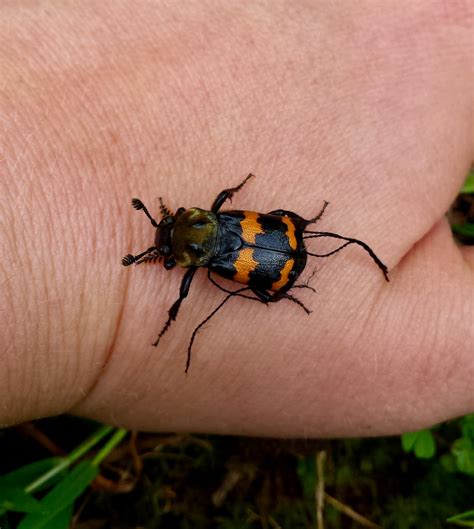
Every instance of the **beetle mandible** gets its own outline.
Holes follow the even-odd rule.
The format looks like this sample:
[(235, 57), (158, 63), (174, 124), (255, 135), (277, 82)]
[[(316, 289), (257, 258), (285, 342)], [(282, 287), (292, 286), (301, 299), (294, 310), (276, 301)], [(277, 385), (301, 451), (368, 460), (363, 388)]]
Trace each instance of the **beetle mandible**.
[[(325, 201), (317, 216), (307, 220), (293, 212), (281, 209), (271, 211), (266, 214), (243, 210), (220, 211), (224, 203), (232, 198), (255, 175), (249, 174), (238, 186), (223, 190), (215, 199), (210, 210), (180, 207), (174, 214), (164, 205), (160, 196), (160, 210), (162, 218), (159, 223), (152, 217), (142, 201), (136, 198), (132, 199), (132, 206), (137, 210), (143, 210), (156, 230), (154, 245), (138, 255), (127, 254), (122, 260), (123, 266), (161, 260), (168, 271), (177, 265), (187, 269), (180, 286), (179, 296), (168, 311), (168, 318), (153, 345), (157, 346), (160, 340), (177, 316), (183, 300), (187, 297), (192, 280), (198, 268), (207, 268), (209, 280), (228, 295), (193, 331), (187, 352), (185, 372), (189, 369), (192, 347), (196, 335), (200, 328), (213, 317), (230, 298), (236, 296), (259, 301), (265, 304), (287, 299), (299, 305), (309, 314), (310, 312), (300, 300), (288, 292), (295, 288), (312, 288), (306, 284), (294, 285), (297, 279), (305, 268), (308, 256), (327, 257), (334, 254), (350, 244), (357, 244), (367, 252), (380, 269), (388, 282), (388, 269), (369, 246), (363, 241), (329, 232), (307, 230), (308, 226), (317, 222), (322, 216), (329, 203)], [(323, 254), (310, 253), (305, 246), (305, 239), (328, 237), (345, 241), (336, 250)], [(237, 290), (231, 291), (218, 284), (213, 277), (212, 273), (245, 285)]]

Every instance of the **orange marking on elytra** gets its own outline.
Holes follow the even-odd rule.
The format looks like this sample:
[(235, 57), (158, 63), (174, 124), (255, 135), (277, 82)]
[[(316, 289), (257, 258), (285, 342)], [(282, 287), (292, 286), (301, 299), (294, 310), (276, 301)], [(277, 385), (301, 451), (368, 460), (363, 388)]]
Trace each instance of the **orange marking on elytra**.
[(281, 219), (287, 226), (287, 230), (286, 234), (288, 238), (290, 247), (294, 250), (298, 249), (297, 248), (297, 242), (295, 230), (295, 225), (293, 221), (288, 217), (283, 216)]
[(265, 233), (261, 226), (257, 221), (259, 215), (257, 212), (247, 211), (243, 211), (245, 218), (242, 220), (240, 222), (242, 230), (242, 237), (244, 241), (249, 244), (256, 244), (256, 235)]
[(253, 249), (249, 248), (243, 248), (239, 253), (237, 258), (234, 263), (237, 272), (233, 278), (234, 281), (245, 284), (248, 284), (250, 279), (249, 275), (251, 271), (255, 270), (258, 264), (253, 257)]
[(288, 259), (280, 273), (280, 279), (272, 284), (271, 289), (273, 291), (277, 291), (279, 290), (287, 284), (289, 279), (289, 273), (290, 273), (292, 269), (294, 264), (294, 260), (292, 259)]

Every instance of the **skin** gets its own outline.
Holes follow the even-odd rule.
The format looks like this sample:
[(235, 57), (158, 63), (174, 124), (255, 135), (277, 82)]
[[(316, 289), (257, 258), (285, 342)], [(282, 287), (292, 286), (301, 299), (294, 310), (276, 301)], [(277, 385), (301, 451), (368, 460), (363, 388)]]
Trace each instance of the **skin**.
[[(474, 410), (474, 251), (454, 243), (445, 216), (474, 158), (473, 6), (471, 2), (230, 2), (133, 2), (39, 2), (14, 0), (0, 5), (0, 196), (2, 200), (0, 242), (0, 421), (4, 426), (39, 417), (68, 412), (131, 428), (278, 436), (346, 436), (388, 434), (414, 430)], [(205, 271), (198, 272), (178, 318), (157, 349), (151, 346), (178, 294), (183, 269), (168, 271), (156, 263), (123, 269), (119, 260), (127, 253), (138, 253), (153, 244), (154, 231), (144, 215), (131, 209), (130, 198), (137, 196), (159, 217), (158, 195), (175, 211), (179, 206), (209, 207), (220, 190), (238, 184), (249, 171), (257, 175), (226, 207), (266, 212), (281, 207), (310, 218), (327, 199), (331, 204), (315, 228), (365, 240), (390, 269), (390, 284), (362, 249), (352, 246), (327, 259), (311, 259), (301, 279), (306, 280), (317, 266), (311, 284), (318, 293), (302, 290), (294, 292), (314, 312), (309, 316), (288, 300), (270, 306), (235, 298), (197, 335), (189, 374), (184, 375), (187, 345), (193, 329), (225, 296), (207, 281)], [(334, 241), (313, 240), (308, 245), (314, 253), (334, 249)]]

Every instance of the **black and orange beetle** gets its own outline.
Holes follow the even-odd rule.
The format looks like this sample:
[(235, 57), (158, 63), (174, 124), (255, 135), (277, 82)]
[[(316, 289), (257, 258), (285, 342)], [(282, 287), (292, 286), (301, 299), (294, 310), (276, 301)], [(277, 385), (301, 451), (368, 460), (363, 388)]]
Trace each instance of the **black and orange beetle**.
[[(301, 301), (288, 292), (293, 288), (312, 288), (305, 284), (295, 285), (297, 279), (305, 268), (308, 256), (325, 257), (332, 255), (350, 244), (357, 244), (365, 250), (379, 267), (388, 282), (388, 269), (367, 244), (359, 240), (328, 232), (310, 231), (306, 228), (321, 218), (328, 204), (326, 201), (317, 216), (308, 220), (291, 211), (275, 210), (265, 214), (242, 210), (220, 211), (222, 205), (244, 186), (255, 175), (249, 174), (238, 186), (223, 190), (215, 199), (209, 211), (194, 207), (189, 209), (179, 207), (174, 215), (160, 200), (161, 221), (157, 223), (140, 200), (135, 198), (131, 202), (135, 210), (143, 210), (156, 230), (154, 245), (138, 255), (127, 254), (121, 261), (124, 266), (162, 259), (165, 268), (169, 270), (177, 265), (188, 269), (181, 282), (179, 297), (168, 311), (168, 318), (153, 345), (157, 346), (161, 338), (176, 318), (183, 300), (187, 297), (192, 280), (198, 268), (203, 267), (208, 268), (208, 279), (228, 295), (194, 330), (189, 344), (185, 372), (189, 369), (192, 345), (199, 329), (234, 295), (267, 303), (287, 299), (298, 304), (309, 314), (310, 312)], [(317, 254), (307, 251), (304, 241), (309, 238), (329, 237), (345, 241), (340, 247), (326, 254)], [(245, 285), (234, 291), (226, 290), (211, 277), (213, 272), (223, 277)], [(246, 291), (254, 295), (245, 295)]]

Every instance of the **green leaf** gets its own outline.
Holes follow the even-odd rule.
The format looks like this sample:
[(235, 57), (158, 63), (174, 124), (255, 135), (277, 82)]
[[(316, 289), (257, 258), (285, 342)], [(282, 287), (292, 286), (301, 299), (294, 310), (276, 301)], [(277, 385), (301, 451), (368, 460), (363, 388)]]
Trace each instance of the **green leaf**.
[(451, 517), (447, 519), (447, 522), (453, 523), (460, 526), (464, 526), (471, 527), (471, 529), (474, 525), (474, 510), (470, 510), (470, 511), (465, 512)]
[(439, 462), (446, 472), (451, 473), (451, 474), (457, 472), (457, 468), (456, 461), (454, 457), (451, 453), (447, 453), (443, 455), (439, 458)]
[(461, 189), (460, 193), (469, 194), (470, 194), (474, 193), (474, 170), (472, 170), (467, 177), (467, 178), (462, 189)]
[(465, 222), (467, 223), (461, 224), (453, 224), (452, 226), (452, 230), (456, 233), (466, 236), (470, 237), (474, 237), (474, 224)]
[(414, 450), (415, 454), (418, 458), (427, 459), (432, 458), (435, 454), (436, 450), (436, 446), (433, 433), (428, 429), (418, 432), (418, 437), (415, 444)]
[(0, 502), (3, 497), (3, 493), (11, 488), (19, 488), (23, 489), (31, 482), (50, 470), (52, 468), (61, 463), (65, 458), (54, 457), (41, 460), (24, 466), (7, 474), (0, 476)]
[(474, 445), (469, 438), (460, 438), (455, 441), (452, 446), (451, 451), (455, 458), (458, 470), (469, 475), (474, 476)]
[(87, 488), (98, 473), (99, 468), (87, 460), (81, 462), (71, 471), (66, 475), (64, 479), (53, 488), (40, 502), (45, 510), (45, 514), (28, 514), (22, 521), (17, 529), (35, 529), (50, 528), (51, 521), (63, 511), (66, 507), (71, 506), (74, 502)]
[(52, 480), (57, 480), (59, 475), (64, 474), (66, 469), (70, 467), (73, 463), (82, 457), (96, 444), (103, 438), (109, 434), (113, 429), (112, 427), (104, 425), (100, 427), (90, 436), (65, 457), (60, 459), (55, 467), (44, 473), (35, 480), (29, 483), (27, 487), (25, 488), (26, 492), (31, 493), (41, 490), (50, 485)]
[(418, 458), (423, 459), (433, 458), (436, 451), (436, 446), (433, 434), (429, 429), (427, 429), (414, 432), (406, 433), (402, 435), (402, 446), (404, 451), (407, 452), (413, 451)]
[(27, 493), (22, 489), (18, 488), (10, 488), (4, 496), (0, 502), (0, 514), (3, 514), (8, 511), (12, 511), (28, 513), (39, 513), (43, 512), (43, 508), (41, 504), (38, 500)]
[(41, 503), (23, 489), (31, 482), (47, 472), (63, 461), (63, 458), (54, 457), (41, 460), (24, 466), (0, 477), (0, 514), (10, 511), (24, 512), (29, 513), (38, 512), (42, 512)]
[(409, 433), (405, 433), (401, 436), (402, 446), (402, 447), (405, 452), (409, 452), (412, 451), (416, 442), (418, 434), (418, 432), (407, 432)]
[(464, 416), (461, 420), (461, 428), (463, 437), (470, 439), (473, 444), (474, 444), (474, 414)]

